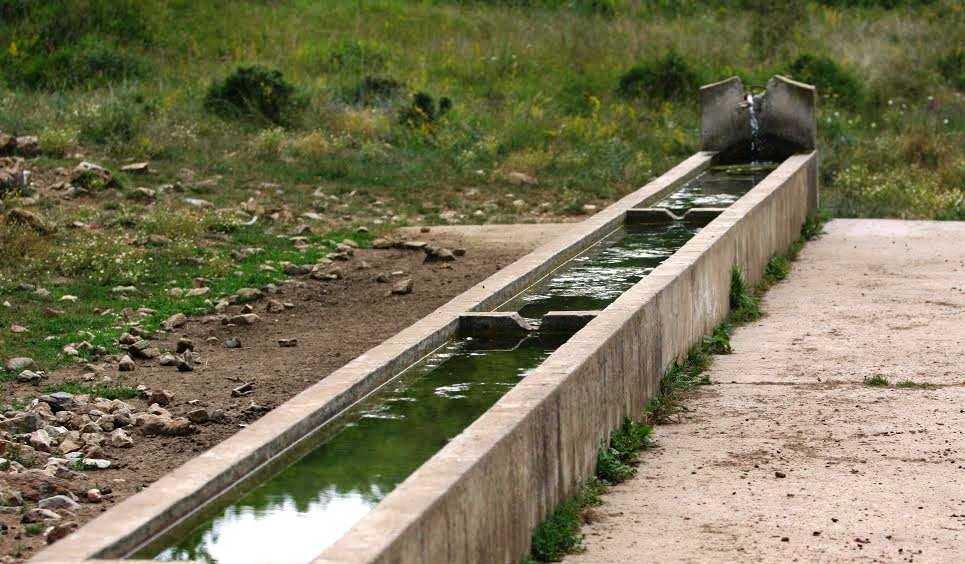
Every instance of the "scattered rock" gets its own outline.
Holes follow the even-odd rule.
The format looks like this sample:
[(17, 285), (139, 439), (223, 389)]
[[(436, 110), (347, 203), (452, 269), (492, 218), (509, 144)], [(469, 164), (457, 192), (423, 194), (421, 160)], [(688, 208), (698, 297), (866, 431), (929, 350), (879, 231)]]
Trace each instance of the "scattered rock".
[(378, 238), (372, 241), (372, 247), (375, 249), (390, 249), (393, 245), (392, 241), (385, 238)]
[(509, 183), (515, 185), (537, 185), (538, 181), (536, 178), (528, 174), (521, 172), (514, 171), (507, 173), (506, 178)]
[(239, 338), (235, 337), (228, 337), (224, 342), (224, 347), (231, 349), (236, 349), (241, 347), (241, 342)]
[(75, 501), (66, 495), (61, 494), (45, 498), (38, 501), (37, 506), (42, 509), (47, 509), (56, 511), (61, 510), (75, 511), (81, 506)]
[(43, 373), (33, 371), (29, 370), (23, 370), (17, 377), (17, 381), (25, 383), (38, 384), (44, 377)]
[(775, 471), (775, 477), (780, 478), (786, 478), (786, 473), (781, 471)]
[(423, 249), (426, 255), (424, 261), (428, 263), (433, 262), (450, 262), (456, 260), (454, 253), (450, 250), (445, 248), (428, 245)]
[(65, 392), (60, 391), (47, 394), (45, 394), (38, 397), (39, 401), (48, 405), (53, 413), (61, 411), (73, 409), (77, 404), (75, 398), (72, 394)]
[(77, 187), (89, 189), (113, 187), (116, 182), (111, 172), (107, 169), (99, 165), (85, 161), (78, 164), (72, 172), (70, 179), (70, 183)]
[(115, 429), (110, 435), (110, 441), (112, 446), (118, 448), (131, 448), (134, 444), (133, 438), (123, 429)]
[(167, 390), (153, 390), (149, 391), (145, 400), (152, 404), (156, 404), (163, 407), (170, 404), (173, 394)]
[(413, 281), (411, 278), (407, 278), (400, 281), (395, 284), (392, 288), (391, 293), (395, 295), (404, 295), (412, 293), (413, 289)]
[(298, 343), (298, 338), (284, 338), (282, 339), (278, 339), (278, 343), (280, 347), (286, 347), (284, 348), (292, 347), (296, 347)]
[(462, 248), (456, 248), (451, 252), (457, 257), (462, 257), (466, 255), (466, 249)]
[(73, 532), (78, 529), (78, 523), (71, 521), (58, 524), (51, 528), (45, 535), (45, 539), (48, 544), (54, 543), (64, 538)]
[(184, 201), (187, 204), (192, 207), (203, 209), (213, 208), (214, 204), (211, 202), (203, 199), (197, 198), (185, 198)]
[(235, 295), (239, 299), (243, 301), (251, 301), (259, 299), (264, 295), (262, 291), (254, 288), (243, 288), (237, 291)]
[(118, 370), (122, 372), (126, 372), (135, 370), (136, 365), (129, 355), (124, 355), (118, 363)]
[(11, 372), (19, 372), (25, 370), (37, 370), (38, 368), (34, 360), (28, 357), (15, 357), (8, 360), (5, 365), (6, 369)]
[(176, 344), (176, 352), (179, 354), (183, 353), (187, 351), (194, 351), (194, 344), (192, 340), (183, 336), (182, 338), (179, 338)]
[(110, 468), (111, 464), (112, 464), (110, 460), (98, 458), (84, 458), (81, 460), (81, 464), (84, 469), (91, 470), (102, 470)]
[(179, 328), (185, 325), (187, 321), (187, 316), (182, 313), (178, 313), (173, 315), (163, 322), (162, 325), (164, 329), (170, 331), (176, 328)]
[(261, 319), (257, 314), (252, 313), (243, 314), (237, 315), (227, 318), (227, 322), (232, 324), (239, 325), (252, 325)]
[(190, 372), (194, 370), (195, 363), (194, 362), (194, 356), (189, 352), (178, 359), (177, 368), (178, 372)]
[(61, 519), (60, 515), (49, 509), (36, 508), (28, 511), (22, 515), (21, 522), (26, 524), (35, 523), (42, 523), (50, 521), (55, 521)]
[(198, 408), (187, 413), (187, 419), (193, 423), (198, 424), (206, 423), (210, 417), (207, 409), (203, 408)]
[(267, 303), (266, 311), (270, 313), (279, 313), (285, 311), (285, 307), (283, 303), (277, 300), (271, 299)]
[(247, 396), (253, 393), (253, 383), (245, 383), (233, 389), (231, 393), (232, 397), (240, 397)]
[(14, 489), (0, 485), (0, 506), (9, 507), (18, 507), (23, 505), (23, 498), (20, 492)]
[(121, 167), (121, 171), (133, 174), (146, 174), (149, 170), (149, 162), (136, 162)]
[(175, 366), (178, 364), (179, 360), (175, 355), (168, 353), (161, 355), (158, 363), (162, 366)]

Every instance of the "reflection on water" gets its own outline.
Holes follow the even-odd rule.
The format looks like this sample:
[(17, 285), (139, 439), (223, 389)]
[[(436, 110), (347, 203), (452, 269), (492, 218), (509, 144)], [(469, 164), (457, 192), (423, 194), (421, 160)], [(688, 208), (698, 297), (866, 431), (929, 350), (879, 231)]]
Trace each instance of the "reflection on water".
[(563, 269), (499, 309), (509, 311), (519, 311), (520, 315), (536, 322), (548, 311), (600, 310), (606, 307), (670, 256), (695, 234), (699, 229), (681, 222), (674, 222), (666, 225), (631, 227), (623, 229), (590, 252), (575, 258)]
[(514, 347), (497, 350), (486, 349), (486, 343), (467, 339), (453, 341), (361, 405), (338, 423), (341, 427), (332, 437), (297, 462), (280, 472), (156, 555), (157, 560), (194, 560), (225, 563), (267, 563), (308, 562), (345, 533), (395, 487), (471, 423), (562, 343), (563, 337), (528, 337)]
[(713, 168), (687, 183), (681, 188), (654, 206), (668, 209), (681, 216), (686, 210), (696, 207), (726, 207), (733, 203), (771, 172), (776, 165), (770, 163), (756, 163), (748, 165), (740, 165)]

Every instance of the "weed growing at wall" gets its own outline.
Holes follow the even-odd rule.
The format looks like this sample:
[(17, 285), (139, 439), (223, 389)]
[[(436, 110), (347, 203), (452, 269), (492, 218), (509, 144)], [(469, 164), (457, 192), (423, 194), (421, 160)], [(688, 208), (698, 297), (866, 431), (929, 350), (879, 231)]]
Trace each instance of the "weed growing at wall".
[(652, 428), (648, 425), (625, 418), (620, 427), (614, 431), (608, 444), (602, 445), (598, 453), (595, 476), (585, 483), (578, 494), (561, 502), (553, 512), (534, 530), (530, 557), (523, 562), (553, 562), (561, 560), (566, 554), (578, 551), (583, 539), (579, 533), (587, 509), (601, 503), (600, 496), (606, 492), (607, 486), (621, 483), (635, 475), (638, 455), (640, 451), (650, 446)]

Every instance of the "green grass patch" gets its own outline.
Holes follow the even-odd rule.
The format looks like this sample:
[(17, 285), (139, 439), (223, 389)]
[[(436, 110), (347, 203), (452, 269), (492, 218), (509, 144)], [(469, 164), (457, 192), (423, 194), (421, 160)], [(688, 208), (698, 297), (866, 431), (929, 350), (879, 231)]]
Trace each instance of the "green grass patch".
[(863, 384), (870, 387), (887, 387), (891, 385), (889, 381), (884, 375), (876, 374), (872, 376), (867, 376), (863, 378)]
[(87, 395), (97, 398), (104, 398), (109, 400), (118, 399), (130, 399), (138, 396), (138, 392), (134, 387), (117, 384), (99, 384), (83, 382), (69, 381), (60, 384), (47, 386), (43, 389), (45, 393), (59, 392), (66, 392), (75, 395)]
[(899, 381), (895, 384), (895, 387), (901, 389), (930, 389), (935, 387), (934, 385), (926, 382), (918, 382), (908, 379), (904, 379)]
[[(122, 236), (95, 236), (62, 249), (56, 248), (36, 264), (47, 274), (39, 279), (52, 294), (49, 298), (40, 297), (30, 290), (19, 288), (19, 282), (34, 281), (29, 266), (20, 270), (19, 277), (4, 283), (0, 277), (0, 300), (10, 301), (12, 308), (0, 307), (0, 328), (18, 324), (29, 328), (28, 332), (17, 334), (6, 332), (0, 343), (0, 357), (30, 356), (46, 371), (75, 361), (61, 352), (65, 345), (84, 341), (117, 354), (116, 340), (133, 322), (150, 331), (158, 329), (162, 321), (176, 313), (195, 315), (209, 312), (216, 302), (246, 287), (259, 288), (288, 279), (283, 270), (283, 263), (314, 264), (347, 237), (366, 247), (370, 241), (370, 235), (344, 231), (308, 236), (309, 247), (303, 250), (296, 249), (290, 240), (258, 224), (247, 226), (207, 219), (199, 224), (197, 216), (183, 215), (184, 220), (158, 213), (139, 224), (146, 233), (173, 236), (172, 242), (164, 247), (126, 245)], [(173, 297), (168, 293), (171, 288), (190, 289), (196, 277), (205, 278), (209, 295), (192, 297)], [(114, 292), (115, 286), (135, 286), (135, 292)], [(90, 351), (82, 351), (76, 361), (91, 361)], [(124, 313), (139, 309), (147, 313), (126, 318)], [(64, 295), (77, 297), (76, 301), (61, 301)], [(251, 251), (241, 256), (236, 254), (241, 248)], [(55, 274), (59, 280), (44, 279)]]

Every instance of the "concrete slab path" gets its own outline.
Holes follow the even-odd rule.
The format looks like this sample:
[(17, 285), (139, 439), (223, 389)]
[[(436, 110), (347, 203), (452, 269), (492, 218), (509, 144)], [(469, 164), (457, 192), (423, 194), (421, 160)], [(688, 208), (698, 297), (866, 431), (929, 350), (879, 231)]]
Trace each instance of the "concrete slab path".
[[(657, 448), (644, 453), (637, 478), (612, 489), (585, 530), (586, 552), (566, 558), (568, 563), (639, 562), (815, 562), (870, 561), (965, 562), (965, 223), (876, 220), (836, 220), (828, 223), (824, 237), (807, 245), (788, 279), (772, 288), (764, 300), (765, 317), (734, 332), (734, 354), (717, 357), (710, 373), (713, 384), (699, 389), (686, 403), (688, 410), (678, 422), (656, 427)], [(868, 386), (863, 380), (881, 375), (890, 385), (881, 387)]]

